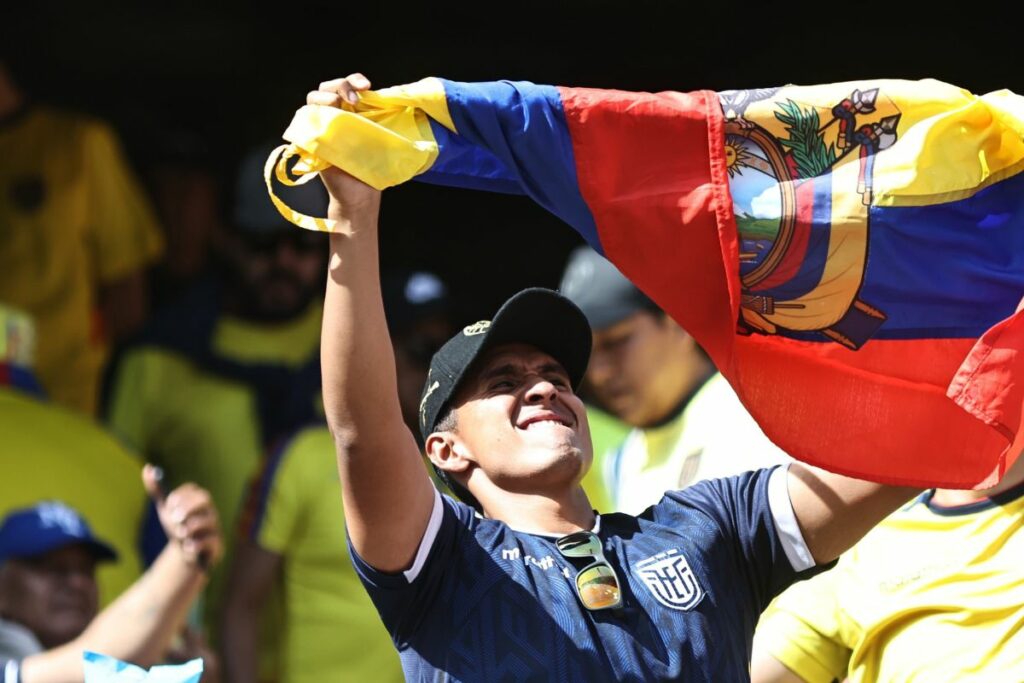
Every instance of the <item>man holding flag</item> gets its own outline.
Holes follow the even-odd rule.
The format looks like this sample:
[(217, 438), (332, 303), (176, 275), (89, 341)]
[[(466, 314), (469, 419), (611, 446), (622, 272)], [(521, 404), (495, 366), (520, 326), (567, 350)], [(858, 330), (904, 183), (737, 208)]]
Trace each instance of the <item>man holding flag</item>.
[[(505, 303), (492, 320), (466, 326), (434, 356), (421, 404), (420, 427), (431, 462), (449, 476), (470, 506), (438, 494), (422, 467), (415, 440), (404, 425), (395, 390), (395, 370), (381, 300), (377, 244), (378, 190), (344, 172), (323, 163), (317, 167), (331, 195), (328, 221), (333, 230), (322, 336), (325, 411), (336, 443), (346, 519), (354, 563), (401, 655), (409, 679), (490, 680), (499, 678), (569, 680), (747, 680), (753, 627), (770, 600), (792, 582), (820, 571), (881, 519), (912, 495), (912, 491), (857, 480), (798, 464), (700, 484), (668, 495), (639, 516), (595, 514), (578, 484), (592, 461), (592, 450), (584, 407), (573, 391), (587, 366), (591, 332), (580, 310), (551, 290), (525, 290)], [(322, 84), (306, 101), (327, 108), (357, 100), (371, 85), (359, 74)]]

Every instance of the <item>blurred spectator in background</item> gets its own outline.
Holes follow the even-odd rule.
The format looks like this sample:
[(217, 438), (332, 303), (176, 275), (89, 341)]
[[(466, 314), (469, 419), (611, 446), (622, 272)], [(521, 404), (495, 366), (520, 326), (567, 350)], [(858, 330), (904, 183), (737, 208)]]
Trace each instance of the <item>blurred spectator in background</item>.
[(117, 558), (112, 546), (96, 537), (80, 513), (60, 502), (45, 502), (9, 513), (0, 526), (0, 674), (4, 679), (29, 683), (65, 683), (83, 680), (82, 651), (88, 649), (147, 666), (162, 660), (172, 639), (182, 630), (190, 605), (207, 581), (203, 567), (218, 560), (222, 551), (217, 515), (206, 492), (192, 484), (184, 485), (163, 498), (152, 466), (142, 472), (146, 489), (157, 502), (159, 517), (169, 537), (173, 539), (146, 573), (100, 613), (95, 572), (97, 563)]
[(29, 312), (38, 328), (37, 374), (45, 390), (56, 402), (92, 415), (96, 410), (101, 372), (110, 345), (138, 330), (148, 313), (145, 270), (162, 252), (161, 236), (149, 204), (123, 156), (114, 132), (102, 122), (33, 103), (20, 91), (5, 63), (0, 62), (0, 217), (0, 301)]
[(404, 421), (419, 440), (419, 407), (432, 356), (455, 331), (451, 318), (452, 306), (447, 287), (436, 275), (423, 271), (392, 270), (382, 276), (382, 292), (390, 335), (392, 339), (397, 370), (399, 399)]
[[(262, 170), (271, 145), (254, 148), (241, 164), (229, 219), (214, 244), (219, 267), (217, 277), (202, 281), (180, 301), (157, 314), (138, 340), (122, 352), (110, 374), (106, 412), (110, 427), (130, 445), (166, 471), (171, 482), (194, 481), (210, 491), (228, 529), (234, 529), (247, 482), (258, 473), (263, 454), (300, 427), (322, 415), (318, 347), (327, 249), (325, 236), (293, 227), (279, 215), (267, 196)], [(328, 201), (321, 183), (310, 183), (297, 187), (278, 187), (282, 197), (307, 214), (324, 215)], [(208, 624), (215, 633), (225, 572), (214, 572), (204, 605)]]
[(100, 594), (104, 605), (127, 588), (140, 575), (141, 567), (137, 546), (146, 512), (146, 494), (138, 484), (140, 460), (94, 422), (79, 413), (48, 402), (42, 394), (31, 369), (35, 334), (29, 316), (0, 305), (0, 433), (3, 441), (2, 472), (0, 479), (0, 515), (48, 499), (61, 500), (82, 512), (103, 534), (117, 552), (119, 561), (106, 563), (99, 574)]
[(208, 146), (200, 135), (191, 131), (169, 125), (154, 125), (146, 133), (159, 139), (159, 145), (150, 146), (151, 156), (145, 160), (146, 176), (160, 224), (164, 230), (165, 254), (151, 274), (151, 289), (155, 309), (173, 302), (208, 272), (212, 242), (222, 223), (220, 175), (214, 166)]
[(1024, 681), (1024, 528), (1024, 458), (1019, 458), (996, 487), (985, 491), (929, 490), (882, 522), (842, 556), (834, 569), (788, 589), (762, 615), (754, 640), (752, 683), (809, 683), (897, 681), (970, 681), (999, 682)]
[(600, 406), (634, 428), (617, 448), (598, 457), (607, 489), (611, 492), (614, 510), (636, 515), (659, 501), (665, 491), (680, 489), (701, 480), (731, 475), (789, 460), (787, 456), (766, 438), (696, 341), (640, 291), (608, 261), (586, 245), (572, 251), (559, 289), (583, 310), (593, 330), (593, 348), (586, 376), (587, 387)]
[[(253, 484), (240, 527), (242, 536), (235, 556), (222, 625), (221, 649), (227, 681), (231, 683), (256, 683), (257, 655), (261, 645), (256, 624), (261, 610), (273, 598), (275, 586), (283, 585), (284, 621), (274, 631), (283, 644), (280, 683), (317, 683), (321, 681), (401, 681), (402, 674), (397, 653), (353, 568), (348, 551), (333, 439), (325, 425), (304, 430), (269, 459), (260, 477)], [(386, 313), (395, 353), (402, 413), (414, 434), (418, 433), (419, 403), (432, 355), (453, 334), (449, 298), (444, 284), (430, 272), (393, 271), (382, 277)]]

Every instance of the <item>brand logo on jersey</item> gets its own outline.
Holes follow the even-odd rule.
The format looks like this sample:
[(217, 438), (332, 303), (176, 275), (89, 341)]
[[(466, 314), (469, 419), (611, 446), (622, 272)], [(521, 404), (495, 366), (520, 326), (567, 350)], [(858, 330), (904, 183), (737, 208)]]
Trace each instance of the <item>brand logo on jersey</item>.
[(657, 600), (666, 607), (684, 611), (689, 611), (701, 601), (705, 594), (688, 562), (677, 548), (657, 554), (634, 565), (634, 569)]
[(491, 322), (487, 320), (479, 321), (464, 328), (463, 332), (465, 336), (473, 336), (481, 334), (485, 332), (489, 329)]

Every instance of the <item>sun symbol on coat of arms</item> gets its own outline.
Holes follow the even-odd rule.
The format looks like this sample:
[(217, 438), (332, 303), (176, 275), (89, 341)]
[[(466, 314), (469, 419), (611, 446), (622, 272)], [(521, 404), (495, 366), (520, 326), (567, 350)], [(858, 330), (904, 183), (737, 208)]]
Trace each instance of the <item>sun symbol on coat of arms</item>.
[(731, 137), (727, 139), (725, 146), (725, 155), (726, 169), (731, 179), (738, 173), (742, 173), (742, 169), (750, 166), (754, 156), (747, 147), (737, 139)]

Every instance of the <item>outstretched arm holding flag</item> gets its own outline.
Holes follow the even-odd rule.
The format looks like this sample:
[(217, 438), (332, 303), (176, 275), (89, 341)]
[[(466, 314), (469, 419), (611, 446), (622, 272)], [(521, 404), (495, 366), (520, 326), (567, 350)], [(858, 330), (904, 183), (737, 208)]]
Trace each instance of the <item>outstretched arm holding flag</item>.
[[(769, 437), (797, 458), (833, 471), (893, 484), (978, 488), (996, 483), (1024, 446), (1020, 423), (1024, 400), (1024, 317), (1019, 312), (1024, 286), (1024, 98), (1005, 91), (978, 96), (938, 81), (883, 80), (717, 93), (634, 93), (503, 82), (470, 84), (426, 78), (416, 84), (361, 93), (332, 107), (315, 98), (298, 112), (284, 137), (292, 143), (267, 166), (285, 180), (288, 157), (300, 157), (292, 172), (303, 175), (334, 165), (379, 189), (411, 179), (528, 195), (571, 225), (692, 334), (705, 348)], [(309, 228), (332, 229), (331, 221), (300, 218), (279, 203), (284, 214)]]

